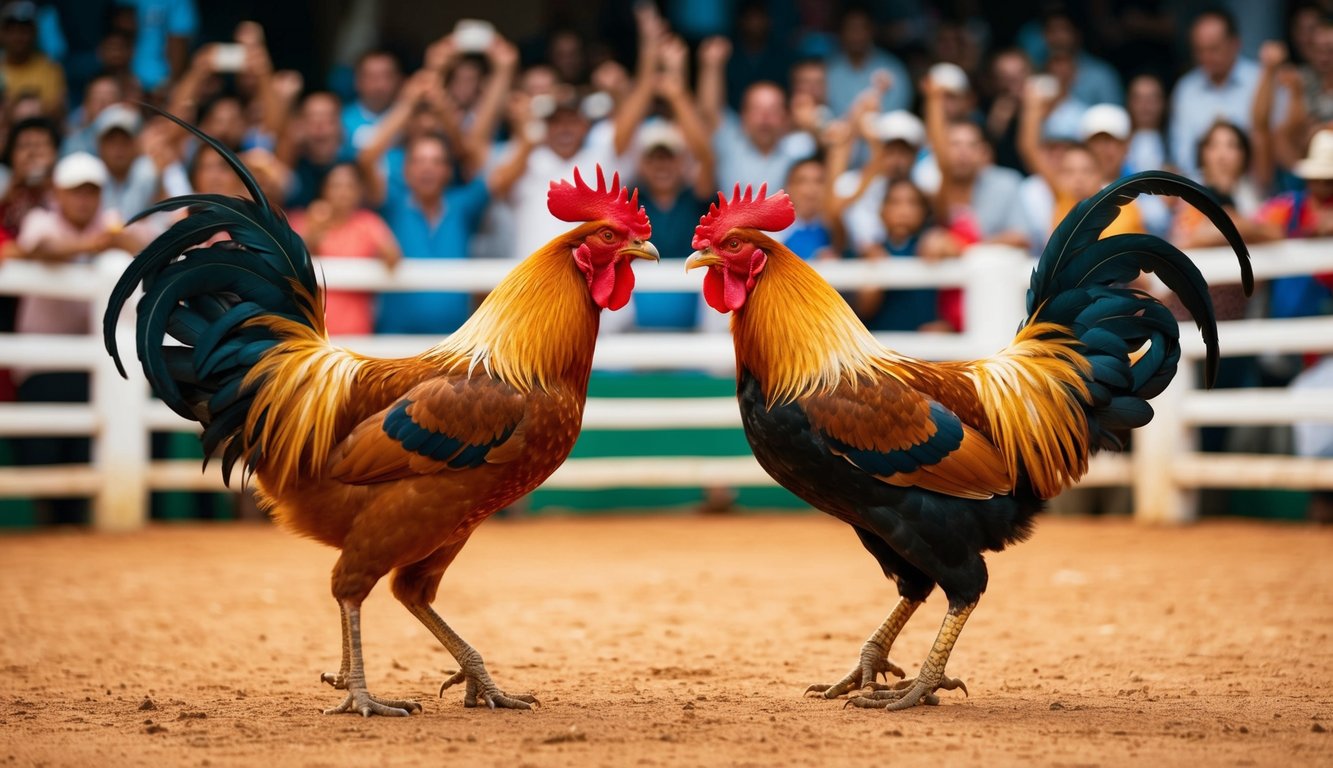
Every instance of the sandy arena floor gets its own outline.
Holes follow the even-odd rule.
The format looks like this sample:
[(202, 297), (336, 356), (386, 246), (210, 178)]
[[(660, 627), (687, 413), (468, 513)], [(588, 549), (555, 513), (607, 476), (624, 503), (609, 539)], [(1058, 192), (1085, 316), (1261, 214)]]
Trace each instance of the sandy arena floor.
[[(343, 697), (317, 680), (338, 665), (338, 619), (326, 580), (335, 552), (258, 524), (162, 527), (131, 535), (46, 534), (0, 537), (0, 577), (7, 609), (0, 613), (0, 765), (195, 766), (543, 766), (784, 765), (1333, 766), (1333, 529), (1226, 521), (1185, 529), (1144, 528), (1124, 521), (1043, 520), (1033, 541), (991, 558), (991, 584), (948, 666), (972, 691), (942, 693), (942, 705), (899, 713), (859, 710), (801, 696), (807, 683), (837, 679), (850, 668), (864, 639), (889, 610), (896, 595), (845, 526), (814, 515), (793, 517), (553, 519), (485, 524), (447, 575), (436, 607), (483, 654), (496, 681), (511, 692), (533, 691), (544, 705), (533, 712), (464, 709), (457, 689), (434, 695), (452, 661), (381, 585), (363, 611), (367, 672), (373, 694), (420, 699), (425, 714), (404, 719), (320, 715)], [(914, 672), (937, 629), (944, 601), (936, 595), (909, 624), (892, 656)]]

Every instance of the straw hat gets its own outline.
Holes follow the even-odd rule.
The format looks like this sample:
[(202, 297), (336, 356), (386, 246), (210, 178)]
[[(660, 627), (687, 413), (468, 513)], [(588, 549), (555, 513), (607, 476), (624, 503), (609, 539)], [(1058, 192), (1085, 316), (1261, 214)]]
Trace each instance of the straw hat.
[(1320, 130), (1315, 134), (1310, 143), (1307, 156), (1296, 163), (1293, 170), (1296, 176), (1309, 180), (1333, 180), (1333, 130)]

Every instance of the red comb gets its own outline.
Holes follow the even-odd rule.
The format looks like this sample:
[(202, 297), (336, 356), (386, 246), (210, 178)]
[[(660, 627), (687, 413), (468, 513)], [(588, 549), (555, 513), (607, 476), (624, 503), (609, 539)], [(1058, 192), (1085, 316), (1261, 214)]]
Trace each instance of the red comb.
[(697, 250), (705, 249), (732, 229), (741, 227), (773, 232), (781, 231), (791, 225), (795, 219), (794, 209), (787, 194), (780, 190), (770, 198), (766, 196), (766, 184), (760, 186), (757, 197), (753, 195), (753, 189), (747, 185), (743, 197), (738, 183), (729, 202), (722, 192), (718, 193), (718, 201), (713, 203), (696, 228), (692, 245)]
[(609, 190), (600, 163), (596, 168), (598, 185), (594, 190), (583, 180), (577, 167), (574, 171), (574, 185), (564, 180), (551, 182), (548, 194), (548, 208), (551, 214), (564, 221), (571, 222), (611, 221), (627, 229), (635, 239), (647, 239), (651, 233), (651, 226), (645, 211), (638, 203), (638, 190), (620, 186), (619, 174), (614, 174)]

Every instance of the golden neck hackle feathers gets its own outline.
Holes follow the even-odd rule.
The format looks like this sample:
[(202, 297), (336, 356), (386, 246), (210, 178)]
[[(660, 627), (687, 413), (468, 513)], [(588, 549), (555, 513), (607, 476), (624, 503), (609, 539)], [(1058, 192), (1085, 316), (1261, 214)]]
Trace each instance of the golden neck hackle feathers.
[(769, 405), (776, 405), (835, 388), (843, 382), (885, 371), (881, 359), (893, 355), (877, 342), (841, 296), (815, 270), (782, 245), (757, 231), (745, 231), (745, 236), (767, 255), (767, 262), (741, 310), (733, 315), (732, 326), (738, 366), (747, 369), (760, 381)]
[(573, 377), (586, 382), (593, 354), (601, 311), (590, 299), (586, 281), (575, 265), (571, 252), (601, 225), (593, 222), (570, 231), (526, 258), (497, 286), (461, 328), (426, 354), (425, 358), (484, 371), (520, 390), (548, 389)]

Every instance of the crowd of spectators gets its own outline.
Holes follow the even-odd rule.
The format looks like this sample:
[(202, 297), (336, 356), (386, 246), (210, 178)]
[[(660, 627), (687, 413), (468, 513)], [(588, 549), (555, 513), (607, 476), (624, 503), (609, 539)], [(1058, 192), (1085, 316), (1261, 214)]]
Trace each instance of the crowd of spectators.
[[(1048, 4), (1002, 38), (974, 19), (935, 14), (896, 16), (882, 4), (638, 2), (632, 8), (636, 42), (625, 62), (566, 27), (521, 50), (487, 21), (462, 21), (408, 61), (386, 48), (365, 49), (355, 61), (349, 93), (273, 65), (264, 28), (244, 21), (226, 42), (200, 44), (197, 0), (126, 0), (104, 19), (71, 18), (71, 4), (10, 0), (0, 7), (3, 95), (0, 135), (0, 258), (77, 262), (112, 246), (133, 250), (171, 223), (159, 215), (127, 228), (123, 223), (156, 199), (191, 192), (245, 194), (221, 157), (139, 103), (155, 103), (215, 136), (241, 156), (319, 258), (430, 259), (520, 259), (565, 228), (544, 210), (547, 183), (599, 164), (638, 185), (663, 257), (685, 258), (692, 228), (717, 190), (746, 184), (788, 189), (798, 221), (778, 237), (807, 259), (955, 258), (974, 242), (1006, 243), (1038, 252), (1056, 223), (1077, 201), (1129, 173), (1165, 167), (1198, 179), (1218, 196), (1250, 242), (1333, 235), (1333, 10), (1308, 2), (1259, 10), (1287, 26), (1287, 42), (1268, 41), (1247, 57), (1236, 18), (1219, 6), (1182, 18), (1154, 2)], [(449, 334), (467, 317), (478, 298), (466, 293), (329, 294), (329, 328), (336, 334), (398, 333)], [(957, 291), (859, 291), (847, 298), (872, 330), (959, 331), (964, 321)], [(1227, 287), (1215, 292), (1221, 317), (1312, 315), (1330, 311), (1330, 275), (1276, 280), (1254, 301)], [(1162, 234), (1183, 248), (1220, 244), (1218, 231), (1189, 208), (1155, 197), (1127, 205), (1111, 231)], [(694, 329), (707, 320), (695, 294), (640, 294), (612, 325), (617, 331)], [(59, 330), (88, 319), (33, 300), (0, 304), (0, 322), (25, 333)], [(1228, 384), (1286, 383), (1310, 361), (1264, 358), (1232, 364)], [(81, 397), (78, 384), (29, 376), (17, 386), (19, 398)], [(1173, 67), (1162, 53), (1177, 36), (1188, 40), (1188, 59)]]

